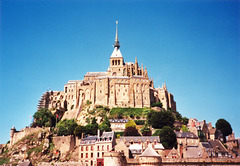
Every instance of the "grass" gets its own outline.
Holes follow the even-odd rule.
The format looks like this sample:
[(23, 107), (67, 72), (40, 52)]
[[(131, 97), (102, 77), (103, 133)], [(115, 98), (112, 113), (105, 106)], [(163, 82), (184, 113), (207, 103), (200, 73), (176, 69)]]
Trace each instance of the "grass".
[(145, 117), (150, 110), (151, 109), (145, 108), (124, 108), (118, 107), (116, 108), (112, 108), (110, 111), (110, 116), (117, 118), (122, 116), (124, 118), (132, 117), (132, 118), (136, 117), (134, 118), (139, 117)]
[(6, 158), (2, 157), (1, 159), (0, 157), (0, 165), (7, 164), (9, 163), (10, 158)]

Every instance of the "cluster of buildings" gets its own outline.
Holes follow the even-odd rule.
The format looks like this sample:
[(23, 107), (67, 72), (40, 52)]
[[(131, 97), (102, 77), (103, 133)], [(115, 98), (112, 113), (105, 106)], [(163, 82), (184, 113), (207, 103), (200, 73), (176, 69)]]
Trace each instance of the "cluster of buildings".
[[(114, 139), (114, 132), (103, 132), (102, 136), (92, 136), (82, 139), (79, 148), (79, 160), (82, 165), (90, 166), (97, 165), (102, 165), (106, 166), (115, 165), (157, 165), (165, 163), (188, 162), (198, 163), (199, 162), (214, 162), (218, 163), (231, 162), (235, 162), (239, 164), (240, 160), (240, 151), (238, 142), (239, 140), (234, 138), (234, 133), (228, 137), (226, 145), (221, 142), (222, 136), (212, 132), (209, 132), (210, 127), (210, 123), (206, 124), (205, 120), (200, 122), (203, 128), (198, 128), (198, 124), (194, 127), (198, 129), (196, 133), (192, 126), (188, 126), (190, 131), (186, 132), (180, 131), (175, 131), (178, 146), (171, 149), (165, 149), (158, 136), (123, 136), (118, 139)], [(192, 120), (194, 120), (198, 123), (195, 119), (190, 119), (188, 125), (192, 124)], [(201, 136), (203, 132), (204, 138), (203, 140)], [(203, 126), (207, 125), (207, 129)]]

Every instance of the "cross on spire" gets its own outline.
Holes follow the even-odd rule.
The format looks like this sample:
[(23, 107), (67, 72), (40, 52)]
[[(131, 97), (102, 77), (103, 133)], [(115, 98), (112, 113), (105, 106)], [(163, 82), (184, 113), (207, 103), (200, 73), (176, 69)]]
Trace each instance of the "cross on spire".
[(116, 34), (114, 47), (117, 47), (118, 50), (120, 46), (118, 38), (118, 21), (116, 21)]

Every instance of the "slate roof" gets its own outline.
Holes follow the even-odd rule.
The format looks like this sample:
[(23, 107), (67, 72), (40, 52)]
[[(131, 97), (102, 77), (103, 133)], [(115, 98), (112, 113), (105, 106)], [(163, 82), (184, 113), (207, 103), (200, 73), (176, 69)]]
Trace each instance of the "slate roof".
[(227, 151), (225, 147), (220, 143), (221, 142), (217, 140), (215, 141), (209, 141), (209, 143), (213, 149), (215, 151), (223, 153), (227, 153)]
[(140, 156), (141, 157), (160, 157), (160, 155), (153, 149), (151, 145), (150, 144)]
[(103, 132), (102, 136), (100, 137), (103, 138), (111, 138), (109, 137), (113, 138), (114, 136), (114, 132)]
[(211, 145), (207, 142), (201, 142), (202, 146), (207, 149), (205, 150), (207, 151), (212, 149)]
[(127, 119), (109, 119), (110, 123), (126, 123), (130, 120)]
[(191, 138), (198, 139), (198, 138), (194, 133), (190, 132), (181, 132), (175, 131), (176, 137), (179, 138)]
[(124, 137), (120, 137), (120, 140), (124, 140), (124, 139), (128, 142), (130, 142), (132, 140), (135, 142), (139, 142), (137, 141), (141, 140), (141, 142), (146, 142), (148, 139), (150, 143), (154, 142), (155, 139), (157, 142), (160, 142), (160, 140), (158, 136), (126, 136)]
[(187, 150), (185, 156), (187, 158), (200, 158), (201, 157), (203, 153), (200, 147), (196, 146), (187, 146)]

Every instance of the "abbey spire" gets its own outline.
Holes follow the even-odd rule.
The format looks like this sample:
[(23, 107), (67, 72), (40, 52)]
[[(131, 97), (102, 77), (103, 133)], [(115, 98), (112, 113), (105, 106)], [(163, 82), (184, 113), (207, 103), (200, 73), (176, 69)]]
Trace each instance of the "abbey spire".
[(116, 21), (116, 34), (114, 47), (117, 47), (118, 50), (120, 46), (118, 38), (118, 21)]

